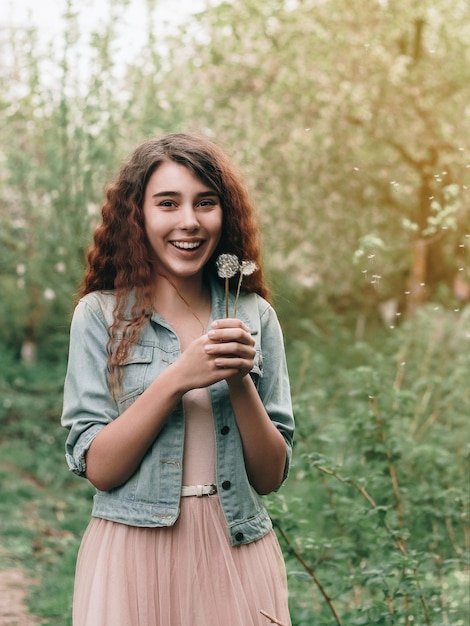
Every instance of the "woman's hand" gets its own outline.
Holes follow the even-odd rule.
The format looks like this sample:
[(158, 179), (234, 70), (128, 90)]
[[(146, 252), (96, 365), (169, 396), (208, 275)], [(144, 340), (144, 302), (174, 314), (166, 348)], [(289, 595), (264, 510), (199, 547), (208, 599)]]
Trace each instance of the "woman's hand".
[(241, 379), (252, 370), (256, 351), (254, 347), (255, 343), (249, 329), (244, 323), (237, 319), (228, 318), (214, 321), (208, 335), (209, 342), (205, 346), (205, 352), (213, 357), (215, 366), (221, 370), (225, 370), (226, 374), (223, 378), (229, 378), (236, 377)]
[(191, 343), (177, 360), (171, 366), (178, 376), (183, 388), (183, 392), (195, 388), (206, 387), (222, 380), (232, 381), (241, 380), (253, 367), (255, 354), (254, 341), (248, 328), (241, 320), (228, 318), (214, 321), (209, 332)]

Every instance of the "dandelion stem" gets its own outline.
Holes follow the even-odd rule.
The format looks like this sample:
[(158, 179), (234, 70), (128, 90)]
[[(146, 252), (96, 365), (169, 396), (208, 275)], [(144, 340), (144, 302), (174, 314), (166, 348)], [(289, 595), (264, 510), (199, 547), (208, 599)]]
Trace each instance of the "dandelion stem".
[(243, 277), (243, 269), (240, 269), (240, 276), (238, 282), (236, 294), (234, 309), (233, 317), (236, 318), (237, 308)]

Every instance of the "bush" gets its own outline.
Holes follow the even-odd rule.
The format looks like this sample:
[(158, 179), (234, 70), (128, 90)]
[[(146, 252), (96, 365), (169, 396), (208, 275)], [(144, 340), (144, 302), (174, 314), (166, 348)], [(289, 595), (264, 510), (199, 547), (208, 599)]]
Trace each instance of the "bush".
[(314, 346), (294, 346), (290, 358), (298, 429), (292, 471), (287, 486), (272, 500), (274, 521), (285, 549), (290, 582), (293, 623), (298, 626), (310, 624), (468, 624), (468, 539), (468, 461), (470, 449), (468, 433), (470, 362), (468, 358), (468, 310), (458, 315), (429, 307), (392, 332), (374, 339), (374, 344), (346, 342), (344, 333), (331, 332)]

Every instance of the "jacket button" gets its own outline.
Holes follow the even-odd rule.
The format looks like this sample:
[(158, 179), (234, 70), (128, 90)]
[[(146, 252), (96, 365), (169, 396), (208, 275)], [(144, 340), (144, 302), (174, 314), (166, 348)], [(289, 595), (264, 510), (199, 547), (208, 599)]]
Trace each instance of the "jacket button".
[(235, 536), (236, 541), (241, 542), (243, 540), (244, 536), (245, 535), (241, 532), (237, 532)]
[(221, 434), (223, 435), (227, 435), (228, 434), (230, 430), (229, 426), (223, 426), (221, 430)]
[(227, 480), (222, 483), (222, 488), (225, 490), (229, 490), (231, 487), (231, 482)]

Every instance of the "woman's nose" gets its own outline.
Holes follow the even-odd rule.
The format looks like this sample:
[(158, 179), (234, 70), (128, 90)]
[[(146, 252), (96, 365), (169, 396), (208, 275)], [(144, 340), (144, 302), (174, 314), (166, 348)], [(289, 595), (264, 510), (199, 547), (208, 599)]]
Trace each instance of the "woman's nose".
[(193, 231), (199, 229), (199, 220), (197, 214), (192, 205), (183, 206), (182, 210), (181, 225), (184, 230)]

